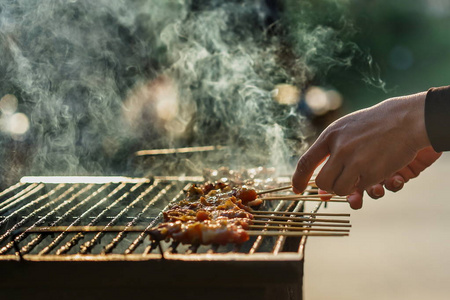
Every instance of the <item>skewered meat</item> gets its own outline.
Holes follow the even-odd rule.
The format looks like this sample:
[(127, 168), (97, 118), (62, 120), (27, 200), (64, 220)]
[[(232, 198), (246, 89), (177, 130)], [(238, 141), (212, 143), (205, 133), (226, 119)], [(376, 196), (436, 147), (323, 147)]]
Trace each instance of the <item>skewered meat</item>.
[[(330, 200), (332, 196), (322, 196), (319, 198), (323, 201), (327, 201)], [(328, 192), (320, 189), (318, 191), (319, 196), (320, 195), (330, 194)]]
[(233, 188), (228, 184), (221, 182), (207, 183), (202, 186), (192, 185), (187, 192), (185, 199), (171, 205), (163, 214), (164, 222), (149, 231), (152, 238), (158, 240), (163, 240), (171, 238), (184, 244), (210, 244), (210, 243), (223, 245), (227, 243), (234, 243), (239, 244), (248, 240), (249, 236), (245, 230), (249, 228), (253, 215), (251, 214), (252, 208), (261, 204), (262, 200), (258, 198), (256, 191), (247, 187)]
[(182, 221), (180, 222), (196, 221), (215, 220), (219, 218), (224, 217), (231, 219), (238, 218), (245, 218), (250, 220), (254, 218), (252, 214), (241, 209), (237, 210), (230, 209), (228, 210), (218, 210), (212, 211), (202, 210), (196, 211), (188, 209), (173, 209), (167, 211), (163, 213), (165, 222), (169, 222)]
[(153, 237), (161, 240), (169, 238), (169, 237), (184, 244), (215, 244), (224, 245), (228, 243), (232, 243), (241, 244), (249, 239), (249, 235), (245, 230), (249, 225), (246, 219), (236, 219), (220, 218), (216, 220), (206, 220), (202, 222), (196, 221), (190, 221), (184, 223), (180, 221), (163, 223), (149, 231)]

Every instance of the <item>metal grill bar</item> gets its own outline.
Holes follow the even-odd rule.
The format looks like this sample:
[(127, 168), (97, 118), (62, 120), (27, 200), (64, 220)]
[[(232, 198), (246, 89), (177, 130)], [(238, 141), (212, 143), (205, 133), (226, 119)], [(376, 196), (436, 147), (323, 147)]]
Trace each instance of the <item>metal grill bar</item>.
[(6, 189), (1, 192), (0, 193), (0, 197), (2, 197), (7, 194), (11, 192), (24, 185), (26, 183), (19, 182), (18, 183)]
[[(155, 189), (161, 182), (156, 179), (152, 185), (151, 185), (144, 191), (133, 201), (129, 204), (116, 215), (105, 227), (106, 229), (114, 225), (120, 218), (123, 215), (130, 210), (130, 208), (137, 204), (139, 202), (143, 200), (145, 196)], [(95, 245), (104, 234), (104, 232), (100, 232), (91, 239), (91, 240), (86, 242), (80, 246), (80, 250), (79, 253), (84, 254), (88, 253)], [(58, 255), (65, 253), (70, 249), (63, 248), (58, 249), (56, 253)]]
[[(0, 212), (0, 213), (4, 213), (5, 212), (10, 208), (22, 201), (33, 195), (39, 191), (44, 188), (45, 185), (41, 184), (39, 185), (33, 185), (28, 187), (22, 191), (17, 194), (21, 197), (18, 197), (14, 196), (4, 202), (9, 203), (3, 207)], [(29, 207), (36, 204), (41, 200), (46, 199), (44, 198), (39, 198), (39, 199), (21, 208), (21, 210), (27, 209)], [(17, 214), (21, 211), (17, 210), (13, 213)], [(0, 225), (2, 224), (0, 221)]]
[[(51, 225), (51, 226), (55, 226), (57, 225), (64, 220), (69, 216), (78, 208), (82, 206), (92, 200), (97, 195), (105, 190), (111, 185), (109, 183), (101, 186), (94, 192), (89, 195), (83, 200), (75, 205), (69, 209), (61, 216), (54, 221)], [(72, 200), (78, 197), (74, 196), (71, 200), (64, 203), (59, 206), (54, 210), (50, 213), (52, 214), (57, 210), (58, 210), (63, 207), (66, 203), (70, 203), (74, 201)], [(94, 185), (89, 185), (85, 188), (90, 190), (93, 186)], [(43, 217), (46, 218), (47, 216)]]
[[(298, 251), (302, 251), (299, 253), (303, 253), (304, 249), (306, 244), (307, 236), (303, 236), (301, 240), (298, 249)], [(319, 204), (315, 206), (314, 210), (312, 211), (313, 213), (317, 212), (320, 208), (322, 206), (323, 202), (320, 202)], [(325, 204), (327, 203), (326, 201)], [(312, 221), (311, 222), (312, 224)]]
[[(67, 227), (69, 228), (75, 226), (80, 223), (83, 218), (96, 208), (98, 207), (107, 200), (112, 197), (125, 187), (126, 184), (122, 183), (117, 187), (105, 197), (100, 200), (86, 210)], [(55, 246), (59, 244), (62, 239), (67, 235), (64, 232), (59, 235), (45, 248), (38, 254), (42, 255), (51, 251)], [(80, 203), (72, 208), (64, 215), (59, 218), (50, 225), (52, 226), (57, 226), (67, 216), (74, 210), (78, 207), (86, 203), (89, 197), (85, 201)], [(95, 193), (93, 194), (91, 198), (100, 193), (107, 188), (111, 184), (105, 184)], [(29, 244), (23, 247), (21, 251), (23, 254), (28, 252), (31, 244)], [(35, 238), (35, 239), (43, 239), (42, 235)]]
[[(146, 235), (145, 233), (141, 233), (131, 244), (125, 251), (125, 254), (129, 254), (133, 253), (136, 249), (143, 241)], [(151, 222), (149, 224), (146, 228), (145, 231), (146, 231), (153, 227), (158, 220), (162, 217), (163, 211), (161, 211), (157, 217)], [(182, 189), (171, 201), (169, 204), (177, 201), (184, 195), (184, 191)], [(191, 184), (187, 184), (184, 189), (187, 189), (190, 185)]]
[[(28, 227), (29, 230), (44, 223), (48, 217), (52, 216), (61, 209), (69, 204), (80, 195), (91, 189), (95, 185), (89, 185), (75, 194), (70, 198), (60, 204), (32, 225), (32, 226)], [(52, 204), (58, 200), (62, 199), (71, 192), (71, 188), (68, 188), (70, 192), (64, 193), (62, 197), (61, 196), (50, 202), (38, 209), (31, 213), (29, 216), (37, 214), (37, 212), (46, 206)], [(9, 235), (13, 231), (20, 227), (27, 219), (27, 217), (10, 229), (5, 235), (7, 234)], [(0, 249), (0, 255), (9, 250), (13, 247), (13, 242), (9, 242), (4, 248)], [(18, 243), (26, 237), (27, 231), (25, 230), (22, 234), (16, 237), (15, 240)], [(79, 206), (91, 199), (91, 195), (83, 201), (76, 206)], [(71, 209), (59, 218), (61, 219), (68, 215), (73, 210)], [(61, 189), (63, 185), (62, 184)]]
[[(286, 237), (285, 236), (282, 236), (278, 237), (274, 247), (273, 249), (273, 253), (277, 256), (283, 247), (286, 241)], [(293, 211), (294, 213), (298, 212), (303, 209), (305, 203), (299, 202), (295, 205), (295, 207)], [(288, 220), (285, 222), (293, 222), (293, 220)], [(296, 215), (291, 214), (290, 216), (294, 216)], [(284, 226), (287, 227), (289, 226)]]
[[(286, 242), (286, 236), (281, 236), (279, 237), (278, 237), (274, 247), (273, 252), (276, 255), (278, 255), (285, 244)], [(298, 202), (293, 211), (293, 214), (290, 215), (290, 217), (296, 217), (297, 215), (296, 213), (303, 210), (304, 208), (304, 203), (300, 202)], [(304, 220), (302, 226), (307, 226), (311, 227), (311, 223), (312, 223), (315, 217), (315, 215), (311, 215), (307, 218), (311, 220), (311, 221)], [(310, 191), (313, 189), (310, 185), (303, 194), (308, 195), (312, 192)], [(306, 244), (307, 235), (306, 235), (302, 237), (300, 244), (302, 243)], [(289, 225), (292, 225), (297, 221), (293, 219), (290, 220), (286, 220), (286, 223), (292, 223)], [(312, 213), (317, 213), (321, 203), (318, 204), (320, 205), (317, 205)]]
[[(154, 259), (158, 247), (165, 250), (162, 254), (166, 257), (194, 257), (198, 255), (220, 253), (240, 257), (245, 260), (248, 255), (255, 256), (262, 254), (282, 259), (288, 253), (302, 256), (307, 235), (339, 236), (348, 234), (349, 229), (338, 229), (351, 227), (348, 220), (325, 218), (330, 216), (348, 217), (348, 214), (320, 214), (320, 217), (312, 215), (317, 212), (322, 202), (309, 213), (304, 212), (306, 203), (302, 201), (278, 200), (263, 203), (261, 214), (256, 209), (253, 213), (255, 218), (249, 229), (250, 241), (240, 245), (183, 245), (178, 242), (157, 242), (152, 239), (145, 240), (151, 229), (162, 221), (163, 212), (169, 208), (170, 204), (182, 199), (185, 190), (193, 183), (199, 183), (187, 177), (160, 178), (151, 180), (142, 178), (113, 177), (111, 182), (107, 177), (92, 177), (48, 178), (30, 177), (24, 179), (19, 183), (0, 193), (0, 228), (5, 230), (0, 237), (0, 260), (14, 256), (11, 251), (13, 249), (26, 259), (63, 259), (85, 255), (89, 257), (123, 255)], [(6, 239), (14, 237), (12, 241)], [(60, 183), (64, 181), (71, 183)]]
[[(249, 254), (254, 254), (258, 249), (261, 245), (264, 238), (264, 237), (260, 235), (257, 238), (253, 244), (249, 252)], [(281, 211), (283, 207), (286, 203), (287, 202), (283, 200), (282, 199), (276, 207), (275, 207), (274, 211)]]
[[(148, 202), (148, 203), (136, 217), (127, 224), (125, 228), (129, 228), (135, 225), (136, 223), (141, 217), (149, 208), (152, 205), (165, 195), (174, 185), (173, 184), (169, 184), (163, 189), (152, 199)], [(104, 249), (103, 253), (110, 253), (116, 246), (124, 237), (125, 233), (125, 229), (117, 235)]]
[(95, 184), (118, 183), (138, 183), (140, 182), (149, 184), (150, 180), (146, 178), (135, 178), (119, 176), (35, 176), (26, 176), (19, 180), (23, 183), (34, 183), (57, 184), (63, 183), (68, 184)]
[[(130, 196), (130, 194), (136, 190), (144, 184), (144, 182), (141, 182), (134, 185), (130, 190), (126, 192), (121, 196), (109, 205), (94, 218), (87, 226), (94, 226), (101, 218), (103, 216), (120, 202)], [(71, 249), (75, 245), (86, 235), (82, 232), (78, 232), (77, 234), (60, 249), (62, 253), (64, 253)], [(39, 255), (45, 254), (51, 251), (56, 245), (55, 241), (50, 244), (39, 253)], [(120, 185), (106, 197), (103, 199), (105, 200), (110, 198), (118, 191), (127, 185), (124, 183)], [(61, 249), (68, 249), (64, 250)]]
[[(11, 232), (17, 229), (30, 219), (37, 216), (38, 213), (46, 208), (59, 201), (69, 193), (75, 189), (75, 187), (71, 187), (68, 191), (55, 199), (49, 202), (45, 205), (40, 207), (29, 214), (7, 231), (0, 237), (0, 242), (9, 236)], [(13, 212), (7, 216), (1, 221), (0, 220), (0, 225), (2, 225), (8, 221), (13, 217), (17, 215), (23, 210), (49, 197), (54, 194), (60, 189), (65, 186), (61, 184), (50, 191), (44, 195), (40, 197), (21, 208)]]
[[(41, 184), (39, 189), (38, 187), (34, 192), (29, 194), (25, 197), (19, 198), (23, 195), (32, 190), (39, 185), (37, 184), (32, 184), (16, 194), (10, 198), (0, 203), (0, 207), (1, 209), (0, 213), (6, 210), (10, 207), (25, 199), (29, 196), (37, 192), (45, 186)], [(6, 194), (7, 194), (9, 189), (8, 189), (1, 193), (0, 197)], [(23, 185), (24, 184), (17, 185), (16, 183), (17, 188)], [(17, 199), (20, 198), (19, 200), (15, 201), (13, 201)], [(14, 190), (13, 188), (11, 191)]]

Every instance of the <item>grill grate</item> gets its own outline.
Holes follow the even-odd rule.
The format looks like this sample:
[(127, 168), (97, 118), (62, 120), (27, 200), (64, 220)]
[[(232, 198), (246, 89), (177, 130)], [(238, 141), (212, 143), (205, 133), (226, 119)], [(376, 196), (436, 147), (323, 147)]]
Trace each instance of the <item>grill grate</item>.
[[(94, 260), (109, 260), (120, 259), (144, 260), (165, 258), (174, 259), (213, 259), (256, 260), (269, 257), (274, 260), (287, 259), (302, 260), (307, 232), (301, 237), (291, 232), (293, 236), (278, 231), (272, 234), (267, 229), (283, 216), (267, 214), (265, 218), (258, 220), (261, 231), (244, 244), (220, 246), (216, 245), (182, 245), (177, 243), (164, 241), (157, 243), (150, 240), (146, 231), (162, 221), (162, 212), (170, 202), (182, 200), (185, 190), (193, 183), (203, 181), (198, 177), (156, 177), (152, 179), (117, 177), (24, 177), (21, 182), (0, 193), (0, 260), (70, 260), (85, 257)], [(264, 209), (275, 212), (290, 212), (284, 215), (287, 220), (277, 221), (275, 225), (285, 228), (290, 224), (309, 226), (313, 223), (318, 226), (333, 226), (344, 232), (344, 227), (351, 227), (347, 220), (336, 220), (333, 225), (333, 220), (324, 220), (325, 223), (315, 222), (315, 215), (299, 217), (294, 215), (305, 210), (305, 202), (301, 201), (279, 200), (281, 201), (265, 201)], [(320, 201), (312, 210), (313, 214), (318, 211), (322, 203)], [(286, 183), (287, 178), (278, 178), (278, 184)], [(346, 232), (323, 234), (327, 235), (346, 235)]]

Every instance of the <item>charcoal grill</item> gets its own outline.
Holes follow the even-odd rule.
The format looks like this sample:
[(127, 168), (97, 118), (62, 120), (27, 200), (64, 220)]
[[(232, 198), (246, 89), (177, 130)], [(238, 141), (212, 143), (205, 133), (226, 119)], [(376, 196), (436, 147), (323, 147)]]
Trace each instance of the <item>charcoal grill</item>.
[[(184, 192), (191, 184), (204, 181), (203, 177), (159, 177), (150, 178), (106, 177), (25, 177), (18, 183), (0, 193), (0, 287), (5, 298), (29, 297), (35, 298), (51, 298), (114, 299), (131, 297), (201, 299), (283, 299), (301, 299), (305, 244), (313, 224), (328, 231), (315, 234), (346, 236), (350, 222), (344, 219), (327, 219), (316, 215), (323, 203), (314, 204), (311, 213), (307, 213), (305, 201), (284, 200), (265, 202), (264, 207), (269, 212), (259, 220), (259, 231), (254, 231), (251, 240), (241, 245), (209, 246), (182, 245), (170, 241), (157, 242), (149, 240), (147, 230), (162, 221), (162, 212), (170, 202), (177, 201), (184, 197)], [(305, 228), (295, 232), (288, 230), (289, 224), (300, 224)], [(274, 183), (281, 185), (289, 182), (289, 178), (276, 178)], [(268, 229), (275, 223), (282, 230), (272, 231)]]

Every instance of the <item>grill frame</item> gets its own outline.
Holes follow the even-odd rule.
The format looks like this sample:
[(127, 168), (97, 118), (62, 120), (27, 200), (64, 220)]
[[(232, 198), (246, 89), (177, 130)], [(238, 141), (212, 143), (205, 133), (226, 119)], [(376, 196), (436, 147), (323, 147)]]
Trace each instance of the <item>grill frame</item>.
[[(34, 202), (40, 201), (44, 203), (42, 207), (38, 207), (31, 213), (16, 224), (0, 237), (0, 241), (4, 241), (6, 236), (13, 236), (11, 231), (19, 229), (19, 225), (27, 224), (28, 219), (39, 218), (33, 225), (21, 232), (14, 234), (15, 237), (26, 236), (28, 230), (33, 229), (43, 224), (55, 210), (61, 210), (60, 206), (72, 201), (78, 195), (87, 189), (90, 194), (79, 202), (73, 204), (69, 203), (68, 207), (73, 206), (63, 215), (56, 219), (57, 220), (48, 226), (59, 226), (59, 221), (70, 218), (70, 213), (74, 208), (86, 203), (101, 190), (105, 190), (108, 184), (121, 184), (106, 196), (99, 200), (73, 222), (66, 225), (68, 227), (80, 225), (81, 219), (102, 202), (110, 202), (114, 200), (110, 198), (123, 188), (125, 184), (135, 185), (127, 190), (122, 191), (122, 197), (127, 194), (134, 188), (146, 184), (150, 186), (130, 204), (127, 205), (132, 207), (134, 202), (138, 202), (139, 198), (143, 200), (154, 188), (156, 193), (139, 214), (140, 216), (148, 210), (151, 204), (159, 200), (170, 189), (175, 186), (173, 182), (175, 180), (186, 187), (193, 183), (198, 183), (202, 177), (158, 177), (153, 179), (143, 178), (113, 177), (24, 177), (19, 185), (14, 186), (24, 188), (13, 196), (0, 203), (0, 211), (4, 212), (10, 206), (14, 206), (15, 202), (23, 202), (29, 197), (34, 197), (33, 201), (23, 204), (6, 217), (19, 213)], [(275, 244), (276, 246), (273, 252), (261, 254), (265, 260), (286, 260), (286, 259), (298, 261), (303, 260), (303, 252), (307, 237), (303, 236), (297, 250), (290, 249), (289, 251), (294, 253), (285, 254), (281, 252), (285, 242), (290, 238), (279, 237)], [(42, 260), (44, 256), (49, 258), (45, 260), (72, 260), (61, 255), (42, 254), (33, 257), (34, 254), (26, 254), (22, 257), (18, 255), (18, 251), (14, 254), (5, 254), (14, 246), (10, 243), (6, 245), (8, 249), (1, 248), (0, 260), (16, 260), (24, 258), (28, 260)], [(253, 260), (252, 255), (258, 254), (256, 252), (263, 237), (259, 236), (254, 243), (248, 253), (232, 253), (218, 255), (224, 260), (237, 260), (242, 261), (261, 260), (256, 256)], [(185, 255), (168, 251), (164, 255), (164, 259), (191, 260), (197, 261), (202, 257), (208, 260), (213, 260), (219, 253), (209, 254), (189, 254)], [(293, 206), (294, 203), (289, 201), (280, 201), (273, 211), (280, 211), (282, 207), (295, 207), (289, 211), (299, 211), (303, 209), (303, 202), (298, 202)], [(48, 206), (52, 202), (56, 203), (62, 200), (62, 203), (44, 216), (38, 217), (37, 212), (44, 206)], [(145, 253), (129, 259), (138, 260), (161, 259), (161, 254), (153, 255), (153, 253)], [(33, 195), (43, 188), (43, 184), (52, 185), (57, 185), (42, 196)], [(90, 258), (96, 260), (123, 260), (129, 258), (120, 256), (101, 257), (95, 258)], [(69, 194), (65, 195), (69, 190), (80, 184), (86, 184), (85, 187), (76, 187), (80, 189), (74, 196)], [(61, 195), (53, 199), (49, 195), (60, 189), (63, 191)], [(156, 220), (162, 216), (161, 210), (155, 220), (148, 225), (148, 228), (157, 224)], [(182, 196), (181, 190), (170, 202), (177, 200)], [(103, 211), (92, 222), (84, 225), (95, 225), (95, 221), (105, 212)], [(321, 205), (319, 203), (313, 211), (317, 211)], [(136, 224), (130, 223), (126, 227), (131, 227)], [(5, 219), (0, 219), (0, 224), (4, 223)], [(115, 223), (109, 224), (104, 228), (108, 228)], [(63, 201), (65, 196), (71, 199)], [(122, 212), (122, 211), (112, 220), (114, 221)], [(8, 192), (13, 192), (13, 188)], [(137, 215), (133, 221), (139, 217)], [(20, 239), (16, 244), (20, 244)], [(159, 184), (163, 186), (158, 188)], [(22, 196), (26, 198), (21, 200)], [(284, 254), (282, 257), (278, 254)], [(64, 195), (61, 200), (60, 196)], [(115, 197), (118, 198), (120, 194)]]
[[(15, 261), (1, 261), (0, 287), (6, 299), (14, 299), (25, 296), (41, 299), (40, 294), (47, 299), (61, 296), (65, 299), (79, 299), (79, 295), (86, 299), (98, 299), (99, 294), (102, 300), (108, 298), (115, 299), (132, 296), (161, 297), (168, 299), (201, 299), (230, 299), (230, 297), (245, 297), (249, 299), (274, 299), (273, 295), (277, 295), (278, 299), (301, 299), (301, 290), (303, 278), (303, 261), (294, 264), (290, 261), (266, 261), (262, 262), (249, 261), (245, 262), (225, 261), (146, 260), (130, 261), (95, 261), (87, 259), (83, 261), (28, 261), (22, 264)], [(118, 275), (118, 269), (124, 273)]]
[[(45, 291), (42, 295), (50, 293), (58, 297), (68, 291), (72, 291), (65, 296), (73, 300), (81, 295), (86, 299), (93, 295), (116, 298), (123, 292), (123, 296), (141, 296), (151, 292), (152, 296), (165, 297), (166, 299), (177, 298), (181, 295), (187, 299), (195, 299), (200, 293), (204, 297), (213, 297), (220, 300), (238, 296), (253, 299), (301, 299), (303, 276), (304, 253), (307, 236), (299, 238), (279, 238), (275, 251), (268, 253), (173, 253), (166, 247), (164, 253), (98, 254), (47, 254), (43, 255), (25, 254), (22, 258), (16, 253), (0, 255), (0, 267), (5, 271), (0, 273), (0, 288), (13, 298), (38, 295), (41, 291)], [(191, 183), (203, 181), (203, 177), (166, 177), (153, 178), (103, 177), (23, 177), (20, 183), (2, 192), (0, 196), (13, 192), (15, 188), (28, 184), (34, 187), (22, 195), (39, 188), (43, 181), (48, 184), (86, 184), (94, 182), (99, 185), (111, 183), (148, 184), (173, 180)], [(197, 279), (204, 278), (207, 270), (207, 289), (200, 287)], [(292, 211), (302, 211), (305, 207), (303, 201), (297, 201)], [(15, 201), (0, 202), (0, 211)], [(320, 202), (311, 212), (317, 212), (321, 206)], [(128, 270), (118, 276), (117, 270)], [(64, 274), (64, 276), (55, 276), (55, 274)], [(290, 179), (280, 179), (286, 181)]]

